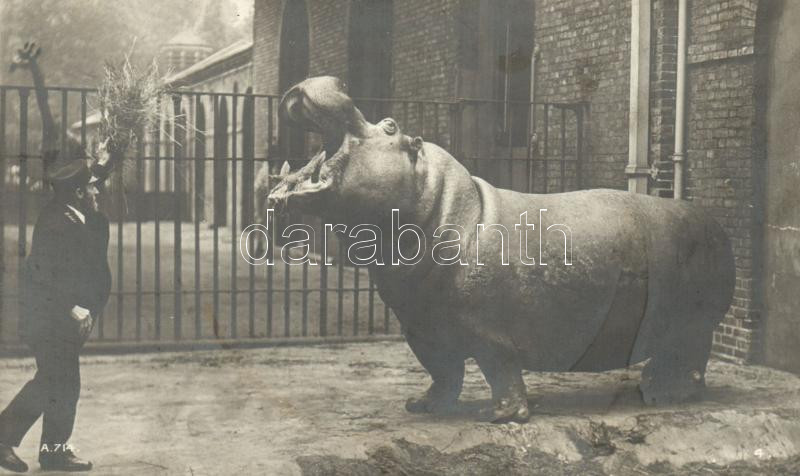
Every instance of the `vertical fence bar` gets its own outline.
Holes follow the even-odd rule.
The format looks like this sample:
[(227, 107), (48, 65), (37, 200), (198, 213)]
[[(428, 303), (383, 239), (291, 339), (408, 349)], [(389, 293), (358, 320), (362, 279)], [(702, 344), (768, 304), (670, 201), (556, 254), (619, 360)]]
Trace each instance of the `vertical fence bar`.
[(60, 156), (63, 158), (72, 159), (72, 157), (68, 157), (67, 136), (68, 112), (68, 93), (67, 89), (61, 89), (61, 114), (60, 147)]
[(181, 110), (182, 95), (176, 94), (173, 98), (173, 160), (174, 166), (173, 183), (175, 210), (173, 234), (174, 264), (173, 286), (174, 290), (174, 304), (173, 339), (180, 340), (182, 336), (182, 219), (185, 167), (185, 140), (186, 120), (185, 113)]
[(462, 153), (460, 127), (461, 129), (460, 104), (460, 103), (451, 103), (449, 110), (449, 135), (450, 133), (449, 141), (450, 141), (449, 145), (455, 158), (460, 162), (463, 160)]
[(536, 104), (532, 103), (529, 105), (530, 115), (530, 120), (529, 131), (527, 135), (526, 174), (526, 182), (525, 193), (534, 193), (533, 186), (534, 182), (535, 164), (534, 160), (538, 152), (537, 148), (539, 144), (534, 142), (534, 137), (536, 133)]
[(137, 137), (136, 166), (136, 199), (137, 199), (135, 208), (136, 218), (136, 280), (135, 313), (136, 341), (141, 340), (142, 324), (142, 294), (143, 290), (142, 269), (142, 214), (144, 195), (144, 170), (145, 144), (144, 133), (143, 129)]
[[(527, 188), (529, 193), (536, 193), (536, 162), (539, 157), (539, 145), (541, 142), (539, 139), (539, 133), (537, 129), (532, 130), (536, 136), (536, 143), (531, 146), (532, 150), (531, 155), (531, 164), (530, 187)], [(534, 105), (535, 110), (536, 105)]]
[(338, 275), (337, 286), (338, 287), (337, 294), (337, 336), (343, 336), (343, 304), (344, 298), (343, 294), (344, 290), (344, 261), (346, 257), (345, 250), (345, 246), (343, 240), (338, 240), (339, 245), (337, 271)]
[[(284, 299), (284, 337), (290, 337), (290, 323), (291, 301), (291, 267), (284, 259), (284, 293), (283, 291)], [(281, 251), (282, 254), (287, 251), (284, 246)]]
[[(268, 337), (272, 337), (273, 333), (273, 313), (274, 291), (274, 280), (273, 276), (274, 270), (274, 265), (266, 265), (267, 281), (267, 301), (266, 332)], [(272, 164), (270, 160), (272, 149), (274, 129), (273, 116), (273, 97), (268, 97), (267, 102), (267, 160), (264, 166), (268, 167), (268, 171), (272, 171)], [(267, 246), (268, 257), (274, 259), (274, 246), (275, 240), (274, 223), (270, 219), (267, 223), (270, 235)]]
[[(507, 162), (507, 173), (508, 183), (506, 188), (513, 189), (513, 149), (514, 145), (513, 140), (513, 128), (515, 124), (513, 122), (513, 116), (510, 107), (506, 114), (508, 115), (507, 122), (508, 127), (507, 134), (507, 149), (508, 153)], [(498, 182), (499, 180), (499, 173), (498, 175)]]
[(561, 143), (560, 150), (561, 148), (560, 171), (560, 191), (565, 192), (566, 168), (566, 108), (562, 106), (561, 111)]
[[(160, 204), (161, 200), (160, 191), (160, 181), (161, 177), (160, 173), (161, 135), (163, 125), (159, 122), (154, 132), (153, 149), (154, 177), (154, 242), (154, 299), (155, 303), (154, 316), (154, 323), (155, 339), (159, 341), (161, 334), (161, 291), (160, 268), (161, 264), (160, 247)], [(159, 100), (158, 109), (161, 110), (161, 104)]]
[[(328, 250), (324, 250), (321, 256), (320, 271), (320, 294), (319, 335), (323, 337), (327, 336), (327, 299), (328, 277), (328, 268), (326, 252)], [(325, 233), (325, 228), (323, 224), (323, 233)]]
[[(27, 158), (28, 150), (28, 107), (29, 89), (23, 87), (19, 92), (20, 107), (19, 114), (19, 193), (18, 227), (18, 269), (23, 269), (23, 264), (26, 253), (27, 227), (27, 210), (26, 197), (28, 166)], [(18, 289), (22, 289), (23, 285), (23, 273), (18, 273)]]
[(219, 212), (217, 208), (219, 201), (217, 194), (220, 188), (217, 182), (219, 179), (217, 171), (219, 167), (218, 161), (223, 160), (225, 155), (224, 144), (224, 135), (228, 131), (222, 131), (220, 125), (223, 121), (220, 116), (221, 109), (219, 95), (213, 94), (212, 99), (214, 130), (212, 159), (214, 173), (213, 182), (213, 204), (212, 219), (213, 239), (212, 264), (213, 268), (212, 275), (212, 300), (213, 304), (212, 327), (214, 336), (219, 338), (219, 313), (220, 309), (219, 270), (219, 225), (218, 218)]
[(234, 243), (237, 243), (237, 193), (238, 171), (237, 163), (238, 115), (238, 97), (235, 93), (232, 97), (231, 141), (231, 222), (230, 232), (231, 234), (231, 319), (230, 323), (231, 327), (230, 334), (232, 338), (236, 338), (238, 334), (237, 300), (238, 296), (237, 283), (237, 248)]
[[(284, 273), (283, 298), (284, 322), (284, 336), (289, 338), (290, 332), (290, 320), (291, 298), (290, 294), (291, 278), (290, 280), (291, 269), (285, 259), (283, 267)], [(289, 136), (290, 130), (287, 124), (279, 119), (278, 128), (278, 150), (284, 160), (291, 164), (293, 163), (293, 157), (289, 157), (290, 149), (290, 143), (291, 141)], [(285, 215), (279, 222), (285, 231), (283, 224), (291, 219), (291, 215)], [(282, 246), (280, 252), (282, 257), (285, 250), (286, 249)], [(278, 233), (276, 230), (275, 234), (276, 238)]]
[(579, 191), (583, 187), (582, 178), (583, 147), (584, 131), (584, 111), (583, 106), (579, 105), (576, 110), (577, 129), (576, 160), (576, 187)]
[[(267, 265), (267, 305), (266, 328), (267, 337), (273, 337), (273, 327), (274, 311), (273, 307), (274, 301), (274, 264), (272, 265)], [(274, 220), (270, 217), (267, 221), (270, 237), (267, 247), (267, 256), (274, 260), (274, 250), (276, 235), (274, 230), (275, 226)], [(266, 167), (270, 166), (269, 161)]]
[[(288, 259), (281, 259), (284, 263), (284, 287), (283, 291), (284, 303), (284, 337), (289, 337), (291, 333), (291, 267)], [(281, 257), (285, 253), (289, 254), (287, 247), (286, 249), (285, 242), (281, 248)], [(285, 132), (279, 132), (285, 145), (286, 141)], [(281, 151), (288, 151), (288, 146), (281, 147)], [(292, 215), (287, 215), (287, 221), (291, 216)], [(290, 161), (294, 157), (289, 157)], [(282, 219), (280, 223), (285, 223)]]
[(86, 138), (86, 129), (87, 107), (87, 94), (85, 90), (82, 90), (80, 94), (80, 105), (81, 129), (80, 133), (81, 139), (81, 147), (84, 151), (87, 147)]
[[(242, 124), (242, 155), (243, 159), (242, 170), (242, 214), (242, 229), (254, 223), (255, 216), (254, 211), (255, 147), (254, 135), (255, 129), (255, 99), (252, 93), (252, 89), (248, 88), (243, 101)], [(248, 268), (248, 337), (255, 337), (255, 266), (251, 265)]]
[(303, 286), (301, 295), (302, 299), (302, 335), (303, 337), (307, 336), (308, 332), (308, 296), (309, 292), (308, 285), (308, 262), (307, 260), (303, 263), (302, 274), (302, 286)]
[[(5, 186), (6, 168), (6, 89), (0, 86), (0, 203), (7, 203)], [(5, 267), (5, 208), (0, 205), (0, 342), (3, 342), (4, 338), (3, 325), (4, 307), (5, 279), (4, 281)]]
[(193, 218), (194, 226), (194, 273), (195, 291), (194, 295), (195, 313), (195, 338), (200, 339), (202, 335), (202, 327), (201, 268), (200, 249), (201, 245), (200, 236), (200, 222), (204, 209), (205, 163), (205, 114), (201, 94), (195, 95), (194, 134), (194, 214)]
[[(481, 116), (481, 107), (480, 103), (472, 103), (471, 105), (474, 111), (473, 118), (474, 116), (474, 121), (472, 133), (473, 139), (473, 154), (470, 172), (473, 175), (479, 175), (483, 172), (480, 169), (481, 141), (481, 135), (478, 131), (482, 131), (480, 122)], [(492, 134), (492, 140), (494, 140), (494, 134)]]
[(354, 280), (353, 281), (353, 299), (354, 297), (353, 306), (353, 335), (358, 337), (359, 333), (359, 298), (360, 276), (360, 272), (361, 268), (353, 263)]
[(435, 143), (441, 145), (439, 130), (440, 125), (439, 116), (439, 109), (441, 105), (440, 103), (432, 103), (433, 115), (433, 130), (431, 136), (431, 140)]
[(535, 103), (528, 103), (528, 129), (526, 132), (526, 156), (528, 159), (532, 159), (533, 149), (532, 151), (533, 141), (533, 136), (536, 131), (535, 126), (536, 116)]
[(544, 104), (544, 116), (543, 120), (544, 134), (543, 168), (543, 182), (544, 188), (543, 193), (548, 193), (548, 176), (549, 162), (548, 164), (549, 156), (549, 114), (550, 104)]
[(374, 332), (374, 306), (375, 288), (373, 279), (370, 273), (368, 280), (369, 291), (368, 292), (368, 334), (373, 336)]
[(116, 183), (117, 221), (117, 314), (116, 338), (120, 342), (123, 338), (124, 295), (124, 246), (123, 239), (124, 233), (123, 226), (125, 214), (124, 184), (123, 178), (124, 163), (125, 159), (123, 156), (119, 169), (116, 173), (114, 179)]

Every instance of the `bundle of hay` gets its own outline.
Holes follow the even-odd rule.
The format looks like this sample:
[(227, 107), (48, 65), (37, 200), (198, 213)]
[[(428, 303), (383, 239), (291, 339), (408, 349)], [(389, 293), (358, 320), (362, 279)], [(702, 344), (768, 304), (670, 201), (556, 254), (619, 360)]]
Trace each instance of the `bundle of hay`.
[(165, 92), (155, 59), (147, 68), (141, 69), (134, 66), (128, 54), (120, 65), (105, 64), (103, 82), (98, 91), (99, 99), (99, 106), (102, 116), (100, 128), (100, 141), (105, 144), (108, 152), (113, 160), (121, 158), (136, 139), (140, 139), (153, 124), (157, 124), (160, 116), (159, 97)]
[(161, 118), (160, 99), (164, 92), (164, 85), (154, 59), (148, 67), (140, 68), (133, 64), (129, 53), (119, 65), (109, 63), (105, 64), (103, 81), (98, 90), (98, 107), (101, 113), (99, 136), (100, 149), (95, 156), (102, 162), (106, 160), (114, 168), (108, 184), (109, 190), (116, 200), (122, 200), (123, 209), (127, 211), (127, 192), (136, 189), (136, 161), (124, 158), (133, 144), (134, 148), (137, 141), (142, 141), (153, 126), (158, 127)]

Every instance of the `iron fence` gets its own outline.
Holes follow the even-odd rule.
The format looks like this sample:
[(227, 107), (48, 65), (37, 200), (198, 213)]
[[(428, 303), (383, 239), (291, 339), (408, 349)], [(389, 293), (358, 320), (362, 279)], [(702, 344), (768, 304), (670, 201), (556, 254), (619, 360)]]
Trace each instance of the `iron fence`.
[[(279, 264), (261, 267), (248, 265), (238, 254), (241, 229), (263, 217), (265, 194), (284, 161), (301, 167), (319, 140), (313, 135), (294, 132), (277, 118), (279, 96), (244, 93), (174, 91), (161, 98), (162, 121), (150, 131), (145, 131), (110, 179), (100, 207), (111, 219), (109, 257), (113, 278), (112, 296), (92, 335), (95, 341), (165, 341), (231, 338), (341, 337), (399, 333), (399, 327), (391, 317), (391, 311), (380, 299), (367, 270), (348, 262), (343, 243), (334, 242), (333, 264), (319, 266)], [(581, 188), (581, 165), (585, 152), (583, 144), (584, 104), (507, 103), (481, 100), (430, 101), (388, 99), (361, 99), (356, 101), (370, 121), (391, 114), (407, 135), (419, 135), (447, 149), (472, 172), (498, 186), (526, 192), (547, 193)], [(42, 124), (30, 104), (31, 87), (0, 85), (0, 344), (17, 343), (19, 269), (30, 247), (33, 224), (49, 194), (43, 178), (46, 165), (40, 151)], [(60, 151), (73, 139), (85, 149), (95, 148), (99, 118), (92, 112), (96, 91), (85, 88), (50, 87), (46, 105), (59, 113)], [(314, 217), (294, 216), (293, 220), (320, 226)]]

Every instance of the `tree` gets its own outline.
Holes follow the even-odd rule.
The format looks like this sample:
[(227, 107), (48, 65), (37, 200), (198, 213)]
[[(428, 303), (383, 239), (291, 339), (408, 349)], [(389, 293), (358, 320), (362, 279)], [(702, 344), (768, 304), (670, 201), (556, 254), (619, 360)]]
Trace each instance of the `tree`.
[[(230, 16), (235, 6), (240, 7), (243, 0), (211, 0), (206, 3), (196, 0), (132, 0), (116, 1), (94, 0), (2, 0), (1, 18), (3, 26), (0, 36), (0, 65), (6, 65), (15, 50), (27, 41), (34, 40), (43, 48), (42, 65), (46, 69), (48, 85), (97, 86), (102, 76), (104, 61), (120, 61), (135, 43), (134, 62), (147, 63), (158, 54), (159, 48), (186, 25), (197, 25), (200, 32), (213, 47), (220, 48), (241, 37), (243, 31), (250, 31), (248, 22), (232, 23)], [(30, 84), (27, 75), (8, 75), (4, 73), (2, 83)]]

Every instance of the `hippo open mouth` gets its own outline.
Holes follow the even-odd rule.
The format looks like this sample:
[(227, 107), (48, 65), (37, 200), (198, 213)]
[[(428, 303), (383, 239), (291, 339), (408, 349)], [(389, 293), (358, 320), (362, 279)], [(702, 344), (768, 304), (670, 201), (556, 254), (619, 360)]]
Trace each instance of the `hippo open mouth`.
[(368, 124), (345, 92), (344, 86), (339, 79), (331, 77), (323, 77), (305, 81), (291, 88), (283, 97), (278, 111), (283, 117), (305, 130), (322, 134), (322, 148), (307, 164), (297, 171), (289, 171), (286, 163), (281, 173), (281, 181), (270, 193), (267, 203), (276, 208), (281, 208), (291, 201), (318, 197), (324, 192), (333, 189), (348, 157), (344, 139), (347, 133), (359, 135)]
[(341, 149), (331, 152), (325, 147), (314, 155), (308, 163), (300, 169), (295, 171), (282, 170), (282, 182), (272, 190), (269, 197), (271, 202), (278, 203), (285, 203), (291, 197), (299, 198), (306, 197), (328, 190), (335, 186), (336, 180), (343, 161), (348, 157)]

